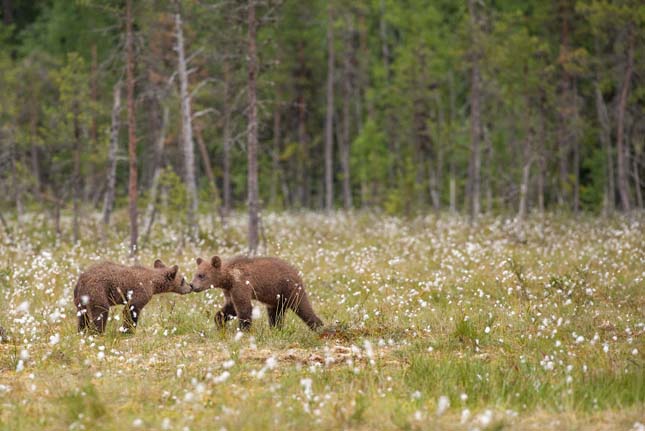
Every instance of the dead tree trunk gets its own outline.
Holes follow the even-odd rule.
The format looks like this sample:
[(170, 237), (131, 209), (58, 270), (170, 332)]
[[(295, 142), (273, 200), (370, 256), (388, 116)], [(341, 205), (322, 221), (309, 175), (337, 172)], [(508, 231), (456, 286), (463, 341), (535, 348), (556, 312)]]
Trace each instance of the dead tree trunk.
[(617, 127), (616, 140), (618, 189), (623, 211), (629, 211), (631, 206), (627, 173), (628, 168), (627, 153), (624, 136), (625, 122), (625, 113), (633, 71), (634, 63), (634, 53), (635, 37), (633, 33), (633, 29), (628, 27), (627, 44), (627, 56), (625, 70), (617, 108)]
[[(475, 47), (472, 54), (471, 77), (470, 105), (471, 113), (471, 152), (469, 168), (470, 216), (472, 222), (478, 217), (480, 211), (481, 156), (480, 151), (481, 127), (480, 102), (480, 92), (479, 49)], [(478, 22), (475, 7), (475, 0), (469, 0), (468, 5), (471, 25), (473, 33), (473, 45), (477, 44)]]
[(169, 109), (165, 104), (162, 108), (162, 119), (161, 128), (155, 144), (155, 156), (152, 181), (150, 189), (150, 196), (146, 211), (145, 220), (144, 237), (146, 242), (148, 240), (155, 217), (157, 209), (157, 204), (159, 189), (159, 185), (163, 168), (163, 153), (169, 116)]
[(176, 47), (178, 55), (178, 73), (180, 88), (180, 92), (182, 119), (182, 146), (184, 158), (184, 171), (186, 188), (189, 201), (187, 216), (187, 223), (190, 237), (194, 238), (198, 205), (195, 175), (194, 148), (192, 132), (192, 120), (190, 95), (188, 91), (188, 76), (187, 67), (184, 49), (184, 42), (181, 15), (176, 13), (175, 18), (177, 43)]
[(327, 30), (327, 47), (328, 51), (327, 66), (327, 79), (326, 98), (327, 102), (325, 128), (325, 144), (324, 148), (325, 168), (325, 209), (330, 212), (333, 208), (333, 124), (334, 102), (334, 64), (335, 60), (333, 26), (333, 10), (330, 2), (328, 5)]
[(121, 96), (122, 81), (118, 81), (114, 87), (113, 107), (111, 116), (110, 141), (108, 152), (108, 160), (107, 183), (103, 209), (103, 224), (105, 228), (109, 225), (114, 202), (115, 195), (116, 173), (117, 161), (118, 141), (120, 126)]
[(138, 233), (137, 196), (137, 164), (136, 141), (136, 128), (135, 107), (134, 92), (135, 88), (134, 65), (134, 40), (132, 24), (132, 0), (126, 0), (126, 70), (127, 92), (128, 122), (128, 144), (129, 166), (129, 183), (128, 187), (129, 205), (130, 231), (130, 252), (131, 256), (137, 255)]
[(249, 252), (252, 255), (256, 253), (258, 245), (259, 203), (258, 190), (258, 177), (257, 154), (258, 136), (257, 113), (257, 96), (256, 92), (257, 66), (256, 35), (256, 25), (255, 4), (254, 0), (248, 0), (248, 98), (249, 102), (248, 115), (248, 146), (247, 150), (248, 162), (248, 200), (249, 222), (248, 230)]

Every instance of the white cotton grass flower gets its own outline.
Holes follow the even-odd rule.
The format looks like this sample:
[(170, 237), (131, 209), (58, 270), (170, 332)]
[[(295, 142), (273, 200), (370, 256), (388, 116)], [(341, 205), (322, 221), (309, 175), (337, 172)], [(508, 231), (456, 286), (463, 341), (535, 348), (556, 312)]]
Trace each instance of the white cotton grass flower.
[(30, 303), (28, 301), (24, 301), (16, 307), (16, 312), (23, 313), (25, 314), (29, 312)]
[(55, 334), (49, 337), (49, 344), (51, 345), (55, 345), (59, 343), (61, 338), (59, 333), (55, 333)]
[(420, 399), (422, 395), (420, 391), (418, 389), (411, 394), (412, 399), (417, 400), (419, 400)]
[(235, 335), (234, 337), (234, 341), (238, 342), (239, 341), (243, 338), (243, 334), (244, 335), (242, 331), (238, 330)]
[(135, 418), (132, 423), (132, 426), (136, 428), (143, 426), (143, 420), (139, 418)]
[(16, 368), (16, 372), (20, 372), (24, 370), (24, 361), (21, 359), (20, 359), (17, 364)]
[(303, 390), (307, 399), (311, 399), (313, 394), (312, 385), (313, 383), (311, 378), (301, 378), (300, 380), (300, 384), (303, 388)]
[(260, 307), (256, 306), (254, 306), (252, 310), (252, 318), (253, 320), (257, 320), (261, 318), (261, 311)]
[(11, 387), (8, 385), (0, 384), (0, 395), (7, 393), (11, 391)]
[(169, 418), (164, 418), (162, 421), (161, 425), (161, 429), (164, 430), (168, 430), (172, 428), (171, 422)]
[(228, 369), (232, 368), (235, 364), (235, 361), (231, 359), (230, 359), (226, 361), (222, 364), (222, 366), (224, 369)]
[(466, 408), (464, 409), (463, 409), (461, 413), (460, 422), (462, 425), (466, 423), (469, 419), (471, 415), (470, 409)]
[(220, 375), (213, 378), (213, 382), (216, 384), (224, 383), (230, 376), (230, 372), (226, 371), (225, 371), (220, 374)]
[(642, 423), (637, 421), (637, 422), (634, 423), (633, 426), (630, 431), (645, 431), (645, 424)]
[(493, 418), (493, 414), (492, 410), (488, 409), (486, 409), (486, 410), (478, 415), (475, 419), (478, 424), (485, 428), (486, 427), (491, 423)]
[(24, 361), (27, 361), (30, 357), (29, 351), (27, 349), (23, 349), (20, 351), (19, 358), (20, 359)]
[(450, 406), (450, 401), (448, 397), (444, 395), (443, 395), (438, 398), (436, 414), (437, 416), (441, 416)]

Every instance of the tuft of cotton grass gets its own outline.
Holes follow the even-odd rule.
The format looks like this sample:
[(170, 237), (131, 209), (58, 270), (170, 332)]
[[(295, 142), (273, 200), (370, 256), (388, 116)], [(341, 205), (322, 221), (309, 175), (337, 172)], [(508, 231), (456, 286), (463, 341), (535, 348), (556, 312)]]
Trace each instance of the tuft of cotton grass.
[(450, 406), (450, 401), (448, 397), (444, 395), (443, 395), (438, 398), (437, 405), (436, 415), (439, 416), (443, 415), (445, 412)]

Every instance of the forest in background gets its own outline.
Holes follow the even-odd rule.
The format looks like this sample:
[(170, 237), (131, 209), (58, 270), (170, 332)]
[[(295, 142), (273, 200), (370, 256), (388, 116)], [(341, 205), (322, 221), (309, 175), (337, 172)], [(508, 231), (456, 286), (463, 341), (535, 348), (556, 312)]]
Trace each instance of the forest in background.
[(645, 57), (645, 4), (636, 0), (482, 0), (378, 0), (332, 1), (254, 0), (143, 0), (3, 0), (0, 38), (0, 212), (3, 223), (32, 209), (49, 213), (58, 231), (61, 211), (74, 215), (74, 240), (78, 240), (78, 220), (95, 208), (108, 226), (112, 209), (129, 206), (134, 238), (149, 231), (160, 206), (190, 227), (197, 212), (211, 212), (225, 219), (232, 209), (250, 207), (251, 225), (258, 224), (258, 210), (379, 208), (394, 215), (446, 210), (468, 214), (473, 220), (481, 213), (506, 213), (521, 219), (531, 212), (553, 211), (605, 213), (643, 208), (645, 173)]

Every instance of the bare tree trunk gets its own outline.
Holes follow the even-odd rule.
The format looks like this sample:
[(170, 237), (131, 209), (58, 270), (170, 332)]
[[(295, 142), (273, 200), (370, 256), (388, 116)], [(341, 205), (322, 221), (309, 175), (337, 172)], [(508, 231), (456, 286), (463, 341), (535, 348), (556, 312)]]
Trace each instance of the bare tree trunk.
[(73, 241), (74, 245), (80, 240), (79, 223), (80, 214), (81, 182), (81, 161), (80, 154), (81, 150), (80, 135), (80, 127), (78, 121), (78, 117), (79, 115), (77, 106), (74, 106), (73, 111), (74, 144), (73, 161)]
[(325, 145), (324, 149), (325, 165), (325, 209), (330, 212), (333, 208), (334, 193), (333, 188), (333, 125), (334, 103), (334, 65), (335, 61), (334, 44), (333, 24), (334, 18), (331, 2), (328, 3), (327, 32), (327, 47), (328, 51), (327, 66), (327, 77), (326, 100), (327, 101), (325, 127)]
[(162, 120), (160, 132), (157, 138), (155, 146), (155, 156), (152, 181), (150, 189), (150, 196), (146, 211), (145, 220), (144, 237), (146, 242), (148, 240), (155, 217), (159, 190), (159, 185), (163, 168), (163, 154), (169, 115), (169, 108), (165, 104), (162, 108)]
[(189, 205), (187, 213), (187, 223), (190, 238), (195, 238), (196, 217), (198, 206), (198, 201), (195, 176), (194, 148), (192, 132), (192, 120), (190, 95), (188, 91), (188, 78), (187, 67), (184, 49), (184, 44), (182, 22), (180, 13), (175, 14), (178, 61), (178, 74), (180, 86), (180, 92), (182, 119), (182, 144), (184, 159), (184, 169), (186, 189), (189, 200)]
[[(481, 169), (480, 141), (481, 137), (480, 100), (480, 84), (479, 57), (480, 53), (478, 48), (474, 48), (472, 61), (471, 78), (470, 106), (471, 110), (471, 151), (469, 175), (470, 193), (470, 217), (473, 222), (478, 216), (480, 212), (480, 187), (481, 177), (480, 173)], [(473, 44), (477, 44), (477, 30), (479, 26), (476, 14), (475, 5), (475, 0), (469, 0), (468, 5), (473, 36)]]
[(133, 257), (137, 254), (138, 234), (137, 195), (137, 168), (136, 137), (136, 125), (134, 91), (135, 82), (134, 71), (134, 39), (132, 25), (132, 0), (126, 0), (126, 70), (127, 92), (128, 122), (128, 143), (129, 165), (129, 184), (128, 188), (129, 204), (130, 230), (130, 252)]
[(2, 212), (0, 212), (0, 224), (2, 225), (5, 232), (5, 233), (10, 240), (12, 240), (12, 237), (10, 229), (3, 215), (2, 216)]
[(342, 136), (340, 142), (340, 161), (342, 174), (343, 200), (344, 209), (347, 210), (351, 209), (353, 205), (351, 188), (350, 167), (350, 148), (351, 144), (350, 139), (351, 132), (350, 127), (350, 99), (352, 92), (351, 67), (350, 51), (351, 49), (351, 41), (348, 35), (345, 44), (346, 45), (343, 61), (343, 80), (344, 84), (342, 114)]
[(223, 64), (224, 72), (224, 114), (223, 137), (223, 204), (224, 214), (229, 215), (231, 208), (231, 194), (230, 171), (230, 159), (231, 137), (231, 118), (230, 95), (230, 65), (228, 59), (225, 59)]
[(630, 87), (634, 64), (634, 50), (635, 38), (631, 26), (628, 30), (627, 63), (625, 67), (625, 71), (617, 108), (617, 127), (616, 140), (618, 189), (623, 211), (629, 211), (631, 207), (627, 174), (628, 165), (627, 156), (628, 152), (624, 142), (625, 114)]
[(107, 183), (103, 209), (103, 223), (106, 228), (109, 224), (114, 202), (115, 193), (116, 175), (117, 160), (118, 140), (120, 127), (121, 93), (122, 82), (118, 81), (114, 87), (113, 107), (111, 117), (110, 142), (108, 152), (108, 160)]
[(249, 100), (248, 117), (249, 124), (248, 129), (248, 147), (247, 151), (248, 161), (248, 199), (249, 221), (248, 233), (249, 247), (249, 254), (253, 255), (257, 252), (258, 242), (259, 206), (258, 183), (257, 148), (258, 144), (257, 103), (256, 85), (257, 73), (256, 30), (255, 0), (248, 0), (248, 96)]

